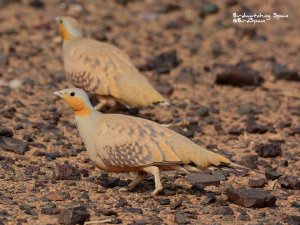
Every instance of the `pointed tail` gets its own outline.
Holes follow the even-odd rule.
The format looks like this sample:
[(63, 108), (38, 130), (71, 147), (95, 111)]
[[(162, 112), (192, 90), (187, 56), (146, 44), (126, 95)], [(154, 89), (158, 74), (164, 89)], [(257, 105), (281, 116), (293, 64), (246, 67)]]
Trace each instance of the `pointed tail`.
[[(234, 173), (234, 171), (243, 172), (254, 171), (252, 172), (263, 174), (263, 172), (257, 171), (232, 162), (227, 158), (226, 157), (211, 151), (201, 148), (199, 152), (199, 149), (196, 149), (191, 156), (191, 161), (195, 164), (201, 169), (205, 169), (212, 166), (215, 167), (220, 167), (220, 169), (228, 171)], [(229, 170), (232, 169), (234, 170)]]

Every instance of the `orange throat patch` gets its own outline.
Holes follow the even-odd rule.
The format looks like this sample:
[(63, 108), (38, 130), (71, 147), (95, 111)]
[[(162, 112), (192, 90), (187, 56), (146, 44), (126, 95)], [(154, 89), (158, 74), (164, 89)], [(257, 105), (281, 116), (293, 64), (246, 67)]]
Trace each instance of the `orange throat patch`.
[(74, 96), (75, 97), (69, 96), (64, 96), (63, 99), (70, 105), (74, 112), (75, 116), (86, 116), (90, 115), (90, 114), (92, 110), (88, 107), (87, 107), (85, 103), (80, 97)]
[(62, 36), (64, 41), (69, 40), (71, 39), (71, 35), (70, 34), (66, 28), (64, 24), (60, 24), (59, 27), (59, 28), (61, 35)]

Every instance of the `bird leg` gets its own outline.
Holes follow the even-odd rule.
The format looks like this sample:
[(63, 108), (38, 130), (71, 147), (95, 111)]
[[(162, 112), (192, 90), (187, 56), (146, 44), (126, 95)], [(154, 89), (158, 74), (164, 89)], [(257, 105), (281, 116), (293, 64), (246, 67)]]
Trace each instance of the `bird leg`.
[(155, 190), (151, 193), (154, 195), (156, 195), (163, 190), (163, 187), (160, 179), (159, 168), (155, 166), (152, 166), (148, 167), (142, 168), (144, 169), (142, 170), (148, 173), (153, 175), (154, 176), (155, 184)]
[(116, 101), (115, 100), (115, 104), (108, 110), (108, 113), (115, 113), (119, 111), (121, 109), (125, 107), (120, 103)]
[(95, 107), (94, 105), (95, 110), (100, 111), (101, 111), (102, 108), (106, 105), (107, 105), (107, 102), (103, 101), (99, 102)]
[(138, 173), (134, 180), (126, 187), (120, 188), (119, 191), (128, 191), (133, 189), (134, 188), (139, 184), (145, 179), (146, 175), (144, 172), (138, 172)]
[(103, 110), (105, 106), (107, 106), (112, 107), (110, 106), (114, 105), (114, 98), (110, 96), (99, 96), (98, 94), (97, 98), (98, 96), (99, 103), (95, 106), (93, 107), (98, 111), (99, 111)]

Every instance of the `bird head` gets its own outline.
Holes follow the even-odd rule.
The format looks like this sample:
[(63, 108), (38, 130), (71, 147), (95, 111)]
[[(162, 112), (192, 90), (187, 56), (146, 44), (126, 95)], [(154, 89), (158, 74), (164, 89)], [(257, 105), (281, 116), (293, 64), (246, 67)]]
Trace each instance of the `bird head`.
[(63, 90), (57, 91), (53, 93), (54, 95), (58, 96), (64, 100), (70, 105), (74, 112), (76, 116), (89, 116), (93, 109), (93, 107), (90, 102), (89, 98), (87, 94), (84, 90), (76, 88), (69, 88)]
[(57, 24), (58, 24), (61, 35), (62, 36), (64, 41), (70, 40), (77, 37), (81, 37), (82, 35), (82, 33), (79, 25), (77, 21), (74, 19), (70, 17), (57, 17), (56, 20)]

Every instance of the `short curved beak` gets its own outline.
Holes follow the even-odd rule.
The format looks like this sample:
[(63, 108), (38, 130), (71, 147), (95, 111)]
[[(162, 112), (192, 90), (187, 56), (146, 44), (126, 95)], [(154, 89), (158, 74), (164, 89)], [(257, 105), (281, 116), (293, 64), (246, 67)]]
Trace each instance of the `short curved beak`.
[(61, 20), (61, 18), (60, 17), (56, 17), (55, 19), (56, 23), (60, 24)]
[(53, 92), (53, 96), (54, 95), (61, 97), (62, 93), (61, 91), (55, 91), (57, 92)]

